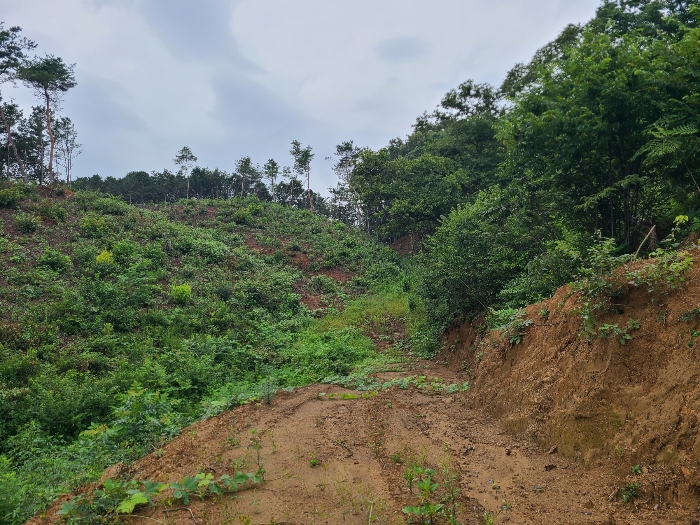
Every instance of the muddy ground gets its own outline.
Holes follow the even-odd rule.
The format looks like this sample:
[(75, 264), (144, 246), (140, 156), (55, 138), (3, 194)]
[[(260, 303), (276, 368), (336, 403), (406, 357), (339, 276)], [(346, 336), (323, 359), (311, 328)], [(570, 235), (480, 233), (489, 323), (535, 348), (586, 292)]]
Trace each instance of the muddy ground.
[[(327, 385), (316, 385), (276, 395), (271, 405), (257, 404), (244, 406), (186, 429), (176, 440), (135, 464), (126, 474), (140, 480), (176, 481), (202, 471), (218, 476), (238, 470), (253, 473), (257, 468), (257, 453), (250, 439), (261, 439), (260, 462), (266, 471), (264, 483), (238, 493), (235, 497), (193, 499), (188, 506), (166, 501), (129, 519), (129, 523), (204, 524), (330, 524), (407, 523), (402, 508), (418, 504), (418, 489), (409, 490), (404, 473), (413, 464), (434, 469), (438, 487), (434, 499), (445, 498), (446, 477), (455, 476), (458, 523), (482, 524), (492, 517), (495, 523), (524, 524), (590, 524), (697, 523), (698, 510), (694, 500), (663, 497), (664, 489), (678, 481), (670, 468), (645, 466), (641, 474), (633, 475), (624, 457), (612, 456), (599, 464), (584, 467), (581, 463), (509, 435), (477, 409), (469, 408), (471, 392), (439, 393), (414, 388), (382, 390), (371, 398), (343, 399), (333, 393), (355, 396), (357, 392)], [(462, 384), (467, 375), (425, 362), (407, 373), (440, 377), (445, 384)], [(643, 486), (640, 496), (624, 504), (619, 488), (636, 482)], [(29, 523), (55, 523), (54, 508), (44, 519), (38, 518)], [(107, 475), (121, 473), (117, 468)], [(448, 523), (444, 517), (435, 523)]]

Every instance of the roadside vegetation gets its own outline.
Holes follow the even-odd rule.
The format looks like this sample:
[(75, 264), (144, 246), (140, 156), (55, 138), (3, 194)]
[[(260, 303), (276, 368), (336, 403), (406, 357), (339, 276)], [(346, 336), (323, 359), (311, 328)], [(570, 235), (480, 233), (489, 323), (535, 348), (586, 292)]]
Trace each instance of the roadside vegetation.
[[(1, 190), (11, 203), (0, 211), (2, 234), (0, 238), (1, 295), (0, 348), (0, 496), (2, 514), (9, 523), (20, 523), (61, 494), (97, 478), (105, 467), (118, 461), (130, 461), (152, 451), (186, 425), (244, 402), (273, 395), (276, 391), (376, 367), (400, 357), (395, 348), (407, 349), (416, 320), (409, 307), (409, 280), (396, 255), (356, 229), (308, 212), (263, 202), (254, 197), (231, 201), (182, 201), (175, 204), (136, 208), (116, 198), (94, 193), (54, 195), (49, 191), (19, 184)], [(312, 308), (303, 302), (313, 299)]]

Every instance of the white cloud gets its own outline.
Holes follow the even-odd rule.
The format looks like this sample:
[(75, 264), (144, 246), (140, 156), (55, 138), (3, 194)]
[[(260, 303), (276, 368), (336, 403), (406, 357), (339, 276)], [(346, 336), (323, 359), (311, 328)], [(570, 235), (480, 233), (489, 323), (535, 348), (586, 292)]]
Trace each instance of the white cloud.
[[(74, 120), (85, 150), (75, 166), (80, 175), (98, 173), (119, 176), (131, 170), (169, 167), (176, 151), (187, 143), (204, 165), (231, 169), (235, 158), (248, 154), (261, 163), (271, 156), (286, 164), (292, 138), (313, 146), (316, 153), (315, 170), (318, 189), (330, 186), (329, 164), (322, 161), (340, 141), (351, 139), (361, 146), (382, 147), (393, 137), (407, 134), (417, 115), (436, 106), (444, 93), (468, 78), (498, 84), (509, 68), (555, 37), (566, 24), (582, 22), (592, 17), (600, 0), (431, 0), (356, 0), (350, 3), (337, 0), (41, 0), (0, 0), (5, 24), (23, 26), (25, 35), (40, 44), (38, 51), (53, 53), (75, 64), (79, 86), (66, 95), (64, 112)], [(32, 102), (26, 91), (12, 91), (26, 108)]]

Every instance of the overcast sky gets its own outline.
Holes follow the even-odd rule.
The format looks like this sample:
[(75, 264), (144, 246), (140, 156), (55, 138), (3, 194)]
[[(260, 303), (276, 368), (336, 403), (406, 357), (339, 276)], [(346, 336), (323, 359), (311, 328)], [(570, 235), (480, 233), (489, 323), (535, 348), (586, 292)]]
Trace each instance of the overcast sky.
[[(0, 16), (6, 27), (17, 25), (38, 44), (37, 53), (52, 53), (74, 64), (78, 85), (65, 96), (62, 113), (74, 121), (84, 152), (76, 161), (74, 176), (124, 176), (128, 171), (174, 169), (173, 159), (181, 146), (190, 146), (202, 166), (232, 171), (236, 159), (246, 155), (262, 165), (271, 156), (284, 165), (290, 164), (290, 142), (295, 139), (312, 146), (316, 157), (312, 165), (312, 185), (323, 192), (333, 181), (327, 158), (344, 139), (375, 149), (386, 145), (391, 138), (407, 136), (417, 116), (436, 107), (445, 92), (469, 78), (498, 85), (515, 62), (527, 61), (537, 49), (554, 38), (566, 24), (585, 22), (593, 16), (600, 0), (229, 0), (0, 0)], [(6, 88), (6, 93), (28, 110), (32, 96), (22, 88)]]

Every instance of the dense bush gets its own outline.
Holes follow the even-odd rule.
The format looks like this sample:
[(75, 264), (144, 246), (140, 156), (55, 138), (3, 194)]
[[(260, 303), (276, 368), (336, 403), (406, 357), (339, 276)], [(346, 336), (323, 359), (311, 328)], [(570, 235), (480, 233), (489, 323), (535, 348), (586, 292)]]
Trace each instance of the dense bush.
[(6, 189), (0, 189), (0, 208), (11, 208), (17, 205), (21, 201), (23, 197), (23, 193), (17, 188), (8, 188)]
[(17, 229), (21, 232), (27, 234), (32, 233), (36, 231), (40, 224), (40, 219), (35, 215), (24, 212), (18, 212), (13, 216)]

